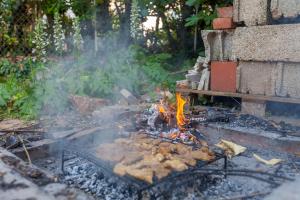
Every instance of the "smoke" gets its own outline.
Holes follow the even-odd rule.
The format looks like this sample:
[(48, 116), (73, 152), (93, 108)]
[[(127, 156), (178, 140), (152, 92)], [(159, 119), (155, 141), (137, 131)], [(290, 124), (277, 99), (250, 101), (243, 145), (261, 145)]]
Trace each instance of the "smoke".
[(44, 108), (41, 115), (48, 114), (54, 114), (62, 113), (71, 109), (69, 101), (69, 95), (76, 95), (85, 96), (109, 99), (113, 103), (117, 102), (120, 98), (119, 91), (124, 88), (132, 92), (133, 94), (138, 95), (142, 92), (142, 87), (147, 83), (148, 77), (144, 74), (139, 62), (137, 59), (137, 54), (140, 53), (138, 48), (134, 47), (129, 47), (118, 41), (119, 36), (115, 33), (97, 39), (98, 52), (95, 52), (95, 41), (85, 37), (84, 50), (80, 52), (76, 51), (59, 57), (55, 57), (54, 61), (49, 62), (42, 74), (43, 78), (42, 89), (43, 87), (43, 100)]

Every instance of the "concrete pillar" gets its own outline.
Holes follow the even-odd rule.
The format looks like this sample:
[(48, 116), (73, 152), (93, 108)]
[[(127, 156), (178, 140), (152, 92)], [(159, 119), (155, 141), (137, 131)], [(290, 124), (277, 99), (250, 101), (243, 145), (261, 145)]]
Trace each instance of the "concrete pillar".
[(242, 113), (244, 114), (248, 114), (253, 115), (259, 117), (265, 117), (266, 106), (266, 102), (265, 101), (253, 100), (242, 99)]

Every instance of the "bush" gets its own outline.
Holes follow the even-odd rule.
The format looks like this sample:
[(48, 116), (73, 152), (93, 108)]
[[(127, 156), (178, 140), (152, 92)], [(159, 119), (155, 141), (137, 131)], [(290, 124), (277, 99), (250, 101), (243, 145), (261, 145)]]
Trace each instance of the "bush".
[(28, 118), (35, 118), (42, 110), (42, 108), (48, 112), (55, 111), (55, 113), (64, 111), (68, 106), (68, 98), (69, 94), (106, 98), (110, 99), (114, 101), (116, 96), (121, 88), (125, 88), (137, 95), (141, 95), (145, 93), (154, 91), (156, 87), (164, 88), (168, 88), (174, 91), (175, 87), (175, 82), (180, 77), (170, 75), (170, 69), (178, 69), (171, 64), (173, 59), (172, 55), (164, 53), (158, 54), (149, 54), (146, 50), (137, 46), (133, 46), (129, 48), (116, 48), (104, 55), (97, 57), (88, 53), (77, 58), (65, 57), (64, 60), (48, 62), (47, 64), (34, 62), (29, 58), (23, 60), (22, 62), (14, 63), (8, 60), (2, 60), (0, 64), (0, 75), (1, 79), (0, 90), (0, 106), (2, 109), (2, 115), (6, 115)]

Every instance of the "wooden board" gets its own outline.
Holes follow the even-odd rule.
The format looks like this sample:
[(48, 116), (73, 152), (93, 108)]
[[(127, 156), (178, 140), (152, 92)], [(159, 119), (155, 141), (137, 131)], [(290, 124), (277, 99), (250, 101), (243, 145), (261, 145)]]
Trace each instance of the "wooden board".
[(247, 100), (254, 100), (269, 101), (287, 103), (300, 104), (300, 98), (295, 98), (281, 97), (277, 97), (260, 95), (256, 95), (237, 93), (222, 92), (212, 91), (197, 90), (187, 89), (181, 89), (177, 88), (176, 91), (182, 93), (192, 93), (205, 95), (214, 96), (234, 97), (241, 98)]

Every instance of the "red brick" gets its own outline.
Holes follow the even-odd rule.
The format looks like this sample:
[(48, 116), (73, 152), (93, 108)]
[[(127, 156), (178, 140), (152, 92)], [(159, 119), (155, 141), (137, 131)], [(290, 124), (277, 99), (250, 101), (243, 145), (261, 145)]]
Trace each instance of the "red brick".
[(223, 7), (217, 8), (217, 14), (219, 18), (232, 18), (233, 16), (233, 6), (228, 6), (230, 7)]
[(212, 61), (211, 64), (211, 90), (213, 91), (226, 92), (236, 92), (236, 78), (237, 66), (237, 62), (233, 62), (227, 61), (226, 62)]
[(217, 18), (213, 20), (213, 29), (215, 30), (230, 29), (234, 28), (235, 27), (233, 21), (233, 19), (231, 18)]

